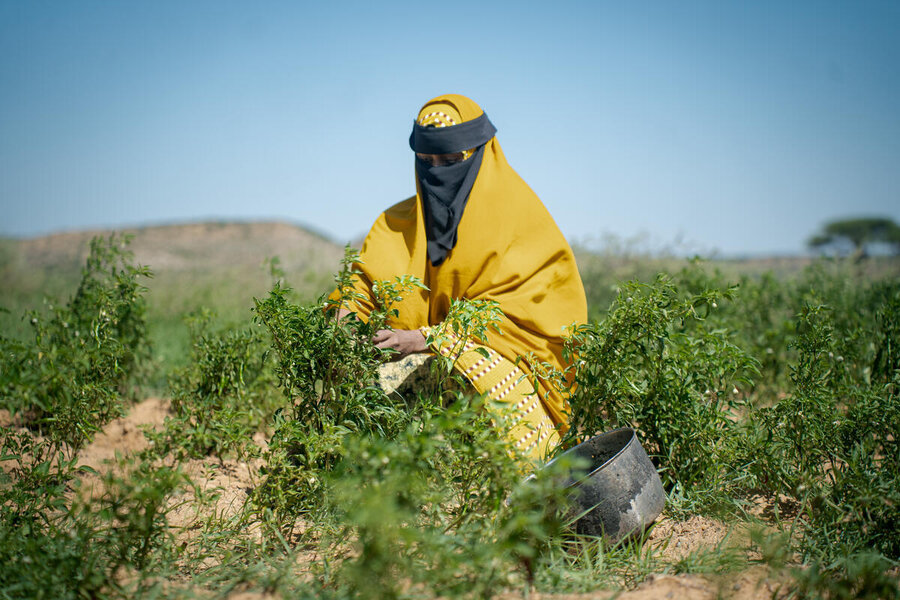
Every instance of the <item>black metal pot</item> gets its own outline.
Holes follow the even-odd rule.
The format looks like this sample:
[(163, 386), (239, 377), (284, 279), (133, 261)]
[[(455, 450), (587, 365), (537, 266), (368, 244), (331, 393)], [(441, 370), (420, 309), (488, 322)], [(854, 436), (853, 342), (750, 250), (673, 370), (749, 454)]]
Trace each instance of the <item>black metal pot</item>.
[(572, 489), (570, 510), (577, 519), (575, 526), (579, 534), (602, 536), (611, 543), (639, 534), (659, 516), (665, 504), (665, 493), (659, 476), (632, 428), (620, 428), (594, 437), (567, 451), (552, 461), (548, 466), (565, 456), (576, 457), (588, 465), (581, 469), (573, 470), (562, 484)]

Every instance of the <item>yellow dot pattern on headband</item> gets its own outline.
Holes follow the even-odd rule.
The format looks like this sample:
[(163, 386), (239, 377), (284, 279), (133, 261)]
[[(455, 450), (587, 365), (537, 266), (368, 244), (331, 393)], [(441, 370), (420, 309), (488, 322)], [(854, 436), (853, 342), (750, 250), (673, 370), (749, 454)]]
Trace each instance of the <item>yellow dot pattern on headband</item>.
[[(456, 125), (457, 123), (454, 118), (444, 112), (438, 111), (433, 111), (419, 117), (418, 122), (419, 125), (425, 127), (446, 127)], [(462, 151), (464, 161), (471, 157), (475, 149), (470, 149)]]
[(443, 112), (435, 111), (420, 117), (418, 121), (421, 126), (445, 127), (455, 125), (456, 123), (452, 117)]

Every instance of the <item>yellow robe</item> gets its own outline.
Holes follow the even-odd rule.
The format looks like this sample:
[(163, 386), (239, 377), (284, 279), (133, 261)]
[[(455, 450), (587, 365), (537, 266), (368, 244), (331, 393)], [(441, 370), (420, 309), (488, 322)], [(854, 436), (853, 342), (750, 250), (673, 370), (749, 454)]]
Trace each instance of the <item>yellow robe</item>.
[[(504, 315), (500, 327), (502, 334), (490, 331), (487, 346), (512, 362), (530, 353), (538, 360), (562, 368), (563, 331), (569, 324), (586, 322), (587, 313), (585, 295), (572, 250), (541, 201), (508, 164), (496, 136), (487, 142), (481, 166), (457, 230), (457, 243), (440, 266), (434, 267), (427, 258), (422, 202), (418, 194), (391, 207), (379, 216), (363, 243), (357, 288), (366, 298), (355, 307), (364, 318), (373, 310), (371, 283), (407, 273), (419, 278), (429, 290), (417, 290), (397, 305), (400, 314), (389, 323), (396, 329), (415, 329), (443, 322), (453, 298), (496, 300)], [(545, 410), (560, 431), (567, 430), (567, 404), (560, 393), (545, 381), (540, 381), (540, 398)], [(430, 101), (423, 112), (430, 106), (448, 107), (466, 121), (479, 117), (483, 112), (474, 102), (462, 96), (448, 95)]]

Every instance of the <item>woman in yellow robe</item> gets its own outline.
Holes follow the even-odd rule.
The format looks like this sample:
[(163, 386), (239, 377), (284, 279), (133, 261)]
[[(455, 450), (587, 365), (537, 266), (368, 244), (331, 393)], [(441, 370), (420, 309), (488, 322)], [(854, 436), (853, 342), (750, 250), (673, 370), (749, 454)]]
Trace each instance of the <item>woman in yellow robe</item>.
[[(396, 349), (401, 357), (416, 351), (454, 352), (455, 368), (467, 378), (478, 392), (488, 395), (490, 409), (503, 414), (508, 437), (518, 453), (536, 464), (559, 442), (559, 434), (567, 429), (567, 404), (558, 390), (542, 379), (535, 391), (529, 360), (548, 363), (561, 369), (564, 328), (586, 320), (586, 298), (571, 249), (541, 201), (508, 164), (487, 115), (471, 99), (458, 95), (444, 95), (427, 102), (418, 114), (409, 143), (415, 152), (417, 195), (392, 206), (379, 216), (363, 243), (357, 290), (364, 296), (350, 308), (364, 318), (373, 310), (372, 283), (405, 274), (419, 278), (427, 286), (398, 303), (399, 315), (390, 322), (391, 330), (380, 331), (373, 340), (378, 347)], [(459, 344), (428, 348), (425, 343), (431, 329), (444, 321), (452, 299), (495, 300), (502, 311), (501, 334), (490, 330), (486, 345), (463, 339)]]

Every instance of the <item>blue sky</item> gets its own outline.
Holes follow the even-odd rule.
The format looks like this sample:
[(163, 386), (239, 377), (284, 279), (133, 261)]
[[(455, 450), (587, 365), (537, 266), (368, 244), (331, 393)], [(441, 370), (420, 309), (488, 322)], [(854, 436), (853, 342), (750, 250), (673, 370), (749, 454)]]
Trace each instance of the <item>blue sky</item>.
[(413, 118), (424, 101), (445, 91), (469, 95), (488, 111), (510, 163), (538, 193), (570, 240), (586, 242), (612, 235), (650, 247), (675, 246), (684, 250), (730, 255), (802, 252), (805, 239), (828, 219), (860, 215), (900, 216), (900, 3), (894, 1), (700, 2), (457, 2), (447, 6), (407, 2), (148, 2), (0, 0), (0, 235), (29, 236), (60, 230), (206, 219), (283, 219), (308, 225), (341, 242), (363, 235), (381, 210), (414, 192), (412, 155), (406, 143)]

